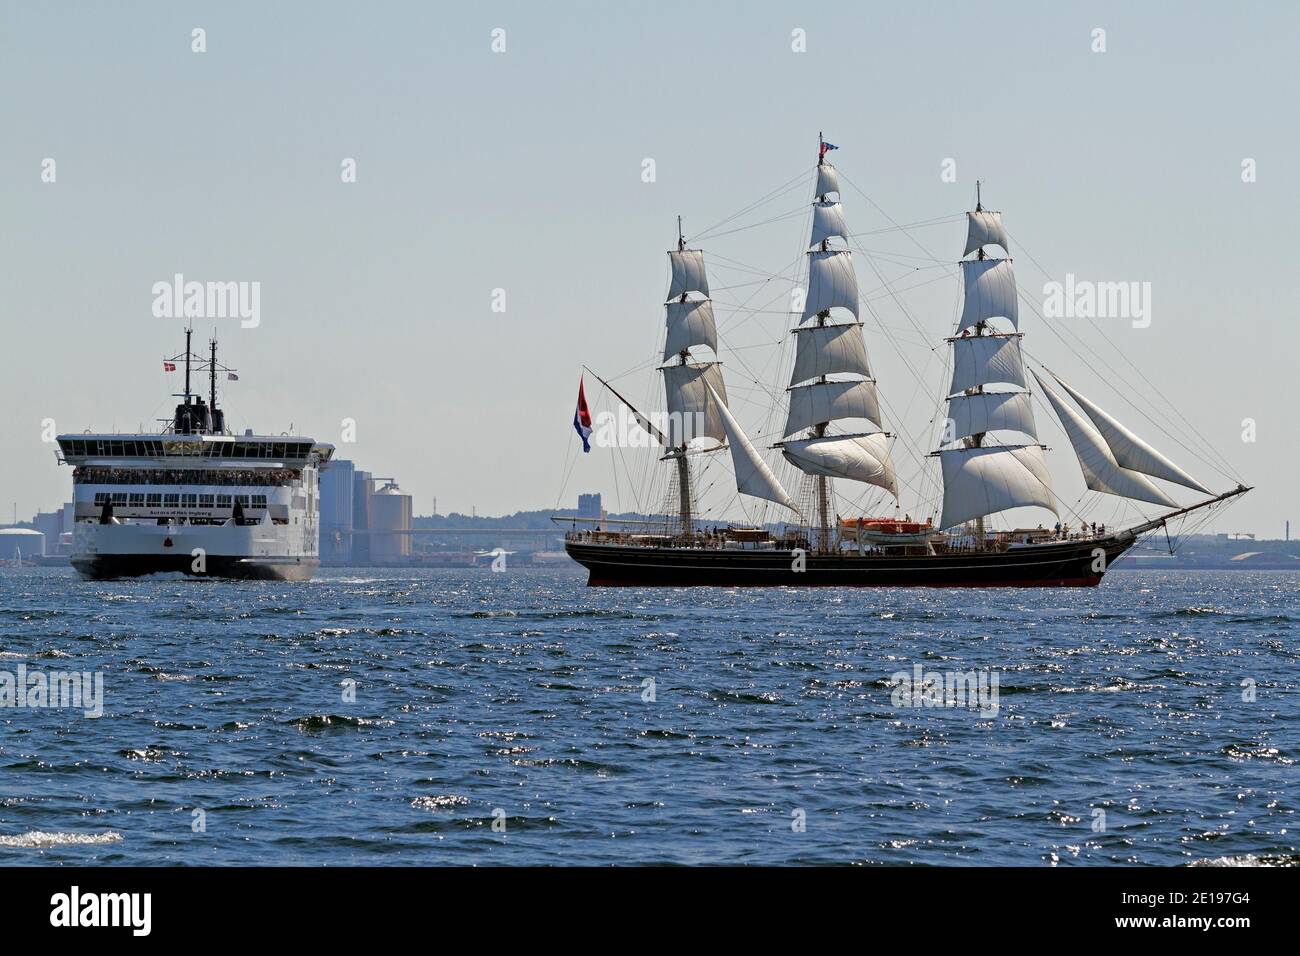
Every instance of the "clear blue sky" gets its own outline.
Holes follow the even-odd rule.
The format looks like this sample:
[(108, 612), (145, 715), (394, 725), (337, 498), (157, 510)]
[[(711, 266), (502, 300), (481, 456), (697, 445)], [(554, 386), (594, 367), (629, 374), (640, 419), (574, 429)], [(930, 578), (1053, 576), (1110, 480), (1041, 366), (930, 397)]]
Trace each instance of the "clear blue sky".
[[(165, 413), (172, 389), (159, 361), (178, 350), (180, 322), (152, 317), (150, 286), (179, 272), (196, 279), (260, 281), (261, 327), (218, 322), (227, 360), (242, 373), (225, 395), (233, 425), (339, 441), (341, 419), (356, 419), (358, 441), (341, 452), (416, 495), (416, 510), (500, 512), (554, 506), (577, 443), (570, 424), (580, 363), (616, 375), (632, 397), (654, 399), (651, 371), (676, 213), (687, 216), (687, 233), (724, 218), (812, 166), (818, 129), (843, 148), (833, 158), (854, 182), (900, 224), (961, 214), (982, 177), (987, 204), (1005, 210), (1013, 237), (1051, 276), (1152, 282), (1152, 327), (1105, 319), (1079, 333), (1115, 361), (1109, 337), (1258, 490), (1216, 526), (1280, 536), (1296, 495), (1295, 355), (1300, 354), (1294, 247), (1300, 214), (1295, 57), (1300, 11), (1293, 3), (992, 4), (676, 3), (5, 3), (0, 31), (0, 215), (0, 374), (3, 516), (53, 507), (70, 496), (70, 475), (40, 441), (43, 418), (65, 431), (139, 425)], [(924, 433), (943, 366), (927, 349), (950, 329), (958, 284), (944, 278), (903, 299), (925, 337), (885, 297), (879, 318), (917, 348), (910, 361), (929, 376), (922, 389), (870, 316), (866, 331), (878, 377), (903, 433)], [(1028, 314), (1025, 346), (1213, 486), (1229, 484), (1165, 441)], [(704, 242), (707, 252), (776, 274), (794, 258), (805, 225), (797, 218)], [(616, 456), (595, 451), (575, 464), (562, 501), (599, 489), (612, 507), (637, 505), (612, 470)], [(780, 342), (784, 315), (728, 311), (750, 292), (719, 292), (729, 346)], [(1058, 427), (1044, 427), (1061, 496), (1075, 499), (1083, 485)], [(963, 227), (955, 222), (914, 233), (935, 254), (957, 258)], [(888, 225), (860, 193), (845, 194), (846, 213), (856, 230)], [(1036, 296), (1047, 277), (1018, 255), (1020, 285)], [(713, 259), (717, 286), (754, 278)], [(761, 431), (759, 403), (738, 400), (741, 423)], [(767, 208), (777, 216), (807, 199), (802, 188)], [(344, 157), (358, 161), (358, 183), (339, 182)], [(1258, 182), (1241, 183), (1242, 158), (1258, 161)], [(191, 53), (192, 28), (207, 30), (207, 53)], [(957, 160), (958, 183), (940, 181), (943, 158)], [(1241, 441), (1242, 419), (1257, 420), (1258, 442)], [(807, 31), (807, 53), (791, 52), (792, 29)], [(40, 182), (44, 158), (57, 161), (57, 183)], [(771, 362), (763, 373), (780, 387), (789, 369)], [(507, 312), (491, 311), (492, 289), (506, 289)], [(1107, 30), (1105, 54), (1090, 51), (1095, 27)], [(643, 158), (656, 160), (657, 181), (641, 182)], [(506, 53), (490, 50), (495, 27), (506, 29)], [(858, 262), (863, 289), (877, 285), (868, 262)], [(878, 265), (905, 286), (898, 258)]]

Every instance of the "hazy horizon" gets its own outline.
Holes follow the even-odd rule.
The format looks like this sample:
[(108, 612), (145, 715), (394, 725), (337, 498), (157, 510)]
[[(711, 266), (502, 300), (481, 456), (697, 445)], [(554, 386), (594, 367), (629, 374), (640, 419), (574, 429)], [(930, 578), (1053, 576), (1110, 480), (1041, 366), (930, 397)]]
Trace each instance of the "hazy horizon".
[[(594, 448), (584, 456), (571, 424), (580, 372), (586, 364), (635, 402), (654, 404), (669, 249), (679, 213), (707, 253), (733, 410), (760, 448), (774, 441), (768, 395), (786, 386), (789, 279), (803, 241), (818, 130), (840, 147), (830, 158), (846, 176), (845, 215), (865, 250), (856, 256), (867, 342), (892, 431), (924, 457), (960, 285), (926, 256), (956, 262), (979, 178), (986, 206), (1005, 211), (1020, 290), (1041, 304), (1048, 281), (1150, 282), (1150, 325), (1113, 317), (1051, 327), (1021, 303), (1025, 348), (1218, 493), (1235, 484), (1147, 421), (1144, 410), (1181, 436), (1185, 418), (1254, 490), (1205, 530), (1282, 537), (1300, 457), (1288, 407), (1300, 337), (1287, 253), (1300, 196), (1295, 175), (1300, 134), (1289, 122), (1299, 10), (1283, 3), (1042, 6), (899, 5), (663, 2), (612, 7), (594, 3), (443, 8), (436, 5), (3, 5), (0, 77), (14, 94), (4, 99), (2, 327), (0, 519), (53, 509), (71, 498), (71, 470), (58, 467), (42, 431), (155, 430), (181, 380), (161, 364), (183, 348), (182, 320), (154, 316), (155, 283), (186, 280), (260, 283), (259, 321), (195, 320), (196, 344), (215, 331), (240, 381), (220, 383), (232, 429), (310, 435), (375, 475), (395, 476), (420, 513), (501, 514), (574, 505), (579, 492), (600, 492), (611, 513), (657, 508), (660, 478), (644, 479), (649, 453)], [(1074, 503), (1084, 486), (1064, 432), (1035, 400), (1059, 498)], [(702, 483), (714, 517), (781, 518), (723, 492), (731, 463), (710, 464)], [(927, 481), (900, 450), (904, 510), (919, 514)], [(791, 181), (792, 191), (733, 223), (704, 231)], [(1093, 495), (1096, 521), (1130, 516), (1115, 499)], [(590, 374), (585, 379), (593, 413), (617, 407)], [(1061, 327), (1088, 343), (1082, 357), (1062, 344)], [(1157, 388), (1173, 406), (1149, 406)]]

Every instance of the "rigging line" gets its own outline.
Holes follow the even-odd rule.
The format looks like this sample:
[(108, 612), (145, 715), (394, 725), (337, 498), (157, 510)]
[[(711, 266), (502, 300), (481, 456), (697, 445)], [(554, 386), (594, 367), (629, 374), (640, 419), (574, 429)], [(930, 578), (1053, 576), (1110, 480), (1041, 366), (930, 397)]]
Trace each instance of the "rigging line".
[(882, 235), (903, 231), (908, 229), (950, 224), (963, 218), (964, 214), (960, 215), (940, 217), (921, 221), (861, 232), (854, 232), (849, 235), (854, 238), (867, 236)]
[[(1178, 406), (1169, 399), (1115, 343), (1110, 337), (1105, 335), (1092, 317), (1085, 317), (1102, 338), (1108, 342), (1111, 346), (1152, 390), (1160, 398), (1170, 407), (1189, 429), (1189, 436), (1205, 444), (1206, 448), (1227, 468), (1226, 472), (1220, 471), (1225, 477), (1242, 482), (1241, 476), (1235, 470), (1230, 462), (1213, 446), (1208, 441), (1182, 413)], [(1021, 243), (1017, 243), (1024, 253), (1042, 274), (1050, 280), (1052, 276)], [(1219, 470), (1216, 464), (1215, 469)]]
[(718, 268), (726, 269), (730, 268), (736, 271), (744, 271), (759, 276), (768, 281), (773, 279), (786, 277), (786, 271), (797, 266), (797, 259), (792, 263), (787, 265), (781, 272), (773, 273), (769, 270), (763, 269), (745, 262), (729, 258), (714, 251), (710, 251), (710, 257), (715, 260), (721, 260), (724, 264)]
[[(749, 225), (741, 226), (732, 229), (711, 233), (706, 237), (709, 241), (771, 224), (793, 218), (802, 213), (802, 207)], [(701, 242), (704, 237), (700, 237)]]
[[(884, 250), (867, 249), (858, 244), (863, 250), (884, 259), (895, 258), (930, 263), (925, 266), (912, 266), (908, 263), (897, 263), (910, 268), (928, 268), (951, 267), (951, 261), (935, 259), (929, 256), (915, 256)], [(856, 243), (856, 235), (852, 237)]]
[(574, 467), (576, 463), (577, 449), (575, 448), (567, 466), (561, 468), (561, 481), (554, 508), (560, 510), (561, 502), (567, 488)]
[[(882, 330), (886, 337), (914, 378), (915, 386), (906, 410), (909, 411), (925, 381), (925, 377), (921, 371), (917, 369), (897, 341), (892, 331), (881, 322), (874, 308), (867, 303), (867, 310)], [(926, 335), (919, 325), (891, 290), (891, 294), (896, 304), (909, 320), (918, 333), (923, 339)], [(863, 256), (871, 266), (878, 278), (883, 278), (872, 257), (864, 251)], [(894, 419), (900, 428), (905, 428), (905, 415)], [(890, 408), (891, 416), (895, 413), (892, 404), (882, 397), (881, 399)], [(926, 471), (924, 463), (917, 458), (917, 463), (922, 472)], [(915, 458), (915, 452), (907, 445), (910, 454)], [(915, 436), (909, 434), (908, 438), (914, 442)], [(929, 354), (933, 356), (933, 349)]]
[(806, 175), (806, 167), (785, 183), (775, 188), (768, 193), (729, 216), (691, 237), (692, 241), (702, 241), (713, 231), (775, 199), (794, 188)]
[[(768, 280), (781, 277), (780, 273), (774, 274), (767, 270), (728, 259), (715, 252), (710, 251), (710, 255), (714, 262), (714, 266), (717, 270), (742, 272), (760, 277), (761, 280)], [(757, 284), (757, 280), (746, 283), (733, 283), (737, 286)], [(719, 264), (718, 260), (722, 260)]]
[[(770, 278), (765, 276), (764, 278), (752, 280), (747, 282), (734, 283), (723, 286), (713, 286), (710, 292), (729, 291), (744, 288), (751, 286), (761, 286)], [(717, 300), (713, 300), (717, 306)]]
[[(939, 276), (908, 286), (900, 288), (894, 291), (905, 293), (934, 283), (956, 278), (955, 273)], [(866, 301), (873, 301), (886, 297), (888, 286), (878, 286), (859, 296)], [(907, 276), (900, 276), (898, 281)], [(881, 290), (887, 290), (880, 295)]]
[[(618, 467), (622, 463), (629, 488), (629, 493), (632, 497), (632, 503), (637, 511), (641, 510), (641, 498), (637, 491), (624, 455), (622, 445), (614, 444), (615, 454), (611, 462), (611, 470), (615, 485), (615, 498), (616, 508), (622, 509), (621, 490), (618, 473)], [(602, 385), (601, 392), (597, 394), (597, 398), (603, 398), (608, 389)], [(574, 462), (577, 460), (577, 453), (575, 448)]]
[[(1191, 447), (1180, 437), (1174, 434), (1135, 402), (1112, 384), (1108, 382), (1112, 390), (1154, 427), (1194, 458), (1222, 476), (1241, 483), (1241, 479), (1234, 476), (1231, 470), (1226, 471), (1216, 463)], [(1106, 377), (1068, 342), (1056, 326), (1043, 319), (1043, 325), (1054, 333), (1071, 352), (1099, 379), (1105, 381)], [(1024, 349), (1023, 340), (1021, 350), (1047, 372), (1047, 366), (1033, 354)], [(1022, 294), (1020, 296), (1037, 316), (1038, 314), (1035, 304)], [(1098, 361), (1105, 364), (1103, 359), (1089, 348)], [(1191, 440), (1199, 439), (1205, 442), (1200, 436), (1186, 436)]]
[(866, 199), (878, 213), (891, 223), (894, 228), (900, 231), (929, 258), (935, 261), (942, 261), (910, 234), (906, 226), (901, 225), (884, 211), (871, 197), (846, 176), (841, 177), (856, 191)]
[[(844, 180), (849, 183), (852, 188), (865, 198), (870, 205), (896, 228), (900, 231), (930, 260), (936, 262), (940, 261), (937, 257), (909, 232), (907, 228), (901, 225), (895, 220), (867, 194), (845, 175)], [(908, 311), (904, 309), (904, 313), (921, 334), (923, 339), (926, 338), (925, 333), (920, 329), (915, 320)], [(934, 414), (937, 415), (942, 405), (944, 395), (940, 394), (936, 401)], [(893, 297), (897, 300), (892, 288), (886, 285)], [(874, 312), (868, 303), (867, 308), (874, 316)], [(960, 217), (954, 217), (952, 221), (959, 221)], [(928, 469), (923, 469), (923, 475), (928, 473)], [(956, 274), (955, 266), (952, 273), (954, 278)], [(875, 269), (874, 261), (872, 261), (873, 269)], [(870, 262), (871, 257), (866, 255)], [(937, 489), (937, 476), (935, 480)], [(931, 353), (935, 350), (932, 346)], [(857, 243), (861, 249), (861, 243)]]

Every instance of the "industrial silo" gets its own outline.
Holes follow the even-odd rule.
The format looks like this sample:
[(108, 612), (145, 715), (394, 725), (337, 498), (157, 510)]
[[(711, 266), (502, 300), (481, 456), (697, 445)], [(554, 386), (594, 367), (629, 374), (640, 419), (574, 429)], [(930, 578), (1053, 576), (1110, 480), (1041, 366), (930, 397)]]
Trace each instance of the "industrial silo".
[(370, 546), (371, 561), (375, 564), (397, 564), (409, 557), (411, 550), (410, 535), (405, 533), (411, 529), (412, 497), (402, 493), (395, 482), (389, 482), (373, 494), (370, 500), (371, 519)]

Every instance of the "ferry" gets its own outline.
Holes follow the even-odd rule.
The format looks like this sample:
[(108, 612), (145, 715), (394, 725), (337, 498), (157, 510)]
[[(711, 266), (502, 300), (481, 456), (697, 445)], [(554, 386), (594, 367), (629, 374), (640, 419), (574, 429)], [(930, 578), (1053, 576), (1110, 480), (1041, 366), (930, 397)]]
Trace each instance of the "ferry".
[[(216, 339), (210, 341), (208, 401), (191, 389), (191, 329), (187, 329), (182, 400), (159, 434), (85, 432), (57, 436), (59, 462), (72, 467), (75, 512), (71, 564), (84, 579), (101, 580), (173, 572), (195, 577), (303, 581), (311, 579), (319, 565), (319, 474), (333, 456), (335, 446), (302, 436), (256, 434), (250, 429), (237, 436), (226, 427), (225, 414), (217, 405), (217, 371), (234, 372), (218, 364)], [(179, 356), (163, 363), (171, 371), (178, 365)]]

